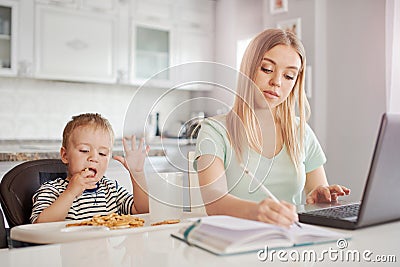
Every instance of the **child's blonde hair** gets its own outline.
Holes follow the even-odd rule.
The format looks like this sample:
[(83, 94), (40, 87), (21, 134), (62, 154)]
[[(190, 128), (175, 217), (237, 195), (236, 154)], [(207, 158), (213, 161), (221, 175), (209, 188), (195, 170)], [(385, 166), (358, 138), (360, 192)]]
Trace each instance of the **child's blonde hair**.
[(108, 120), (97, 113), (84, 113), (86, 114), (82, 114), (75, 116), (72, 117), (72, 120), (69, 121), (65, 127), (63, 133), (63, 137), (62, 146), (66, 148), (71, 135), (74, 130), (79, 127), (87, 126), (91, 126), (95, 128), (96, 129), (100, 129), (105, 131), (109, 133), (111, 139), (112, 145), (114, 142), (114, 132), (111, 125)]

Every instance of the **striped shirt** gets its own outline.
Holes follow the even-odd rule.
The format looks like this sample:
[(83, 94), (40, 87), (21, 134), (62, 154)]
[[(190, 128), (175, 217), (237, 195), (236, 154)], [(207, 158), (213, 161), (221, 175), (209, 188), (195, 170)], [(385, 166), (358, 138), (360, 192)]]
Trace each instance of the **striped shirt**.
[[(133, 203), (133, 195), (127, 191), (124, 187), (118, 185), (117, 181), (111, 180), (105, 177), (103, 177), (98, 183), (97, 190), (85, 190), (80, 196), (76, 197), (71, 206), (65, 219), (66, 220), (76, 220), (89, 219), (96, 215), (107, 215), (111, 213), (126, 214), (130, 214)], [(46, 182), (37, 190), (32, 199), (33, 201), (33, 207), (30, 219), (31, 223), (35, 222), (41, 212), (52, 204), (66, 189), (69, 183), (66, 179), (60, 178), (56, 178), (58, 179)]]

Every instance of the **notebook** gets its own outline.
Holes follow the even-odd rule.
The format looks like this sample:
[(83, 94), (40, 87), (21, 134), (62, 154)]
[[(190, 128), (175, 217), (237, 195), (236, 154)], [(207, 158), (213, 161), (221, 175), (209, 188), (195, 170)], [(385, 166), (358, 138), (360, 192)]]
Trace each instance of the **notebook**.
[(400, 114), (393, 114), (385, 113), (382, 117), (378, 135), (369, 171), (361, 202), (355, 203), (341, 202), (329, 204), (321, 204), (305, 205), (299, 208), (304, 211), (298, 211), (301, 222), (347, 229), (355, 229), (372, 225), (380, 224), (400, 219), (400, 205), (393, 205), (393, 201), (400, 193)]
[(218, 255), (226, 255), (256, 251), (267, 248), (270, 249), (285, 248), (329, 242), (336, 242), (342, 239), (348, 239), (350, 236), (316, 226), (301, 224), (301, 228), (295, 225), (288, 229), (280, 227), (275, 225), (223, 215), (216, 216), (206, 216), (194, 221), (191, 225), (182, 228), (177, 232), (170, 235), (192, 245), (193, 245)]

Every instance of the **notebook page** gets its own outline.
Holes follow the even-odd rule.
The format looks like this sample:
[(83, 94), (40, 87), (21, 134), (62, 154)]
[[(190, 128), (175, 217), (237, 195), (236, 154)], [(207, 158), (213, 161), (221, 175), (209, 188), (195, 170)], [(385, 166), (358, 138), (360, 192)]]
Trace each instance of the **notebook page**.
[(314, 243), (336, 240), (342, 238), (348, 238), (349, 236), (345, 234), (320, 227), (307, 224), (300, 223), (302, 229), (294, 225), (288, 231), (290, 237), (295, 244)]

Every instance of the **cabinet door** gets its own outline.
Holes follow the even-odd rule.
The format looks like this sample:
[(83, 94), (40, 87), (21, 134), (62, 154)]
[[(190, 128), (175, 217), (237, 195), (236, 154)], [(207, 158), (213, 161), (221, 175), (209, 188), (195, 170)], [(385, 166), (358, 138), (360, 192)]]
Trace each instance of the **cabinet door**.
[(165, 25), (172, 25), (173, 15), (173, 0), (133, 0), (131, 7), (131, 12), (135, 20), (151, 24), (154, 23)]
[(68, 10), (51, 7), (40, 6), (37, 8), (36, 21), (35, 46), (36, 44), (35, 76), (39, 78), (58, 79), (77, 81), (108, 82), (115, 82), (116, 78), (116, 74), (114, 61), (115, 57), (115, 27), (116, 23), (113, 17), (102, 14), (95, 14), (88, 12), (76, 10)]
[[(206, 33), (185, 31), (181, 30), (177, 34), (176, 58), (176, 63), (181, 64), (188, 63), (196, 61), (214, 61), (214, 39), (212, 33)], [(191, 84), (180, 87), (180, 89), (191, 90), (210, 90), (210, 87), (203, 84)], [(183, 76), (179, 73), (172, 73), (174, 75)], [(175, 76), (174, 78), (180, 81), (180, 78)], [(199, 71), (203, 67), (199, 66)], [(182, 68), (185, 68), (183, 64)]]
[(177, 22), (177, 26), (182, 29), (186, 29), (194, 31), (209, 32), (214, 31), (215, 19), (215, 1), (211, 0), (204, 0), (200, 1), (196, 0), (177, 0), (175, 7), (175, 18)]
[(4, 0), (0, 0), (0, 75), (9, 76), (15, 76), (17, 72), (17, 28), (18, 30), (17, 21), (17, 3), (15, 2)]
[[(134, 23), (132, 37), (133, 35), (133, 46), (131, 58), (132, 78), (133, 83), (139, 84), (156, 74), (170, 66), (171, 62), (171, 32), (168, 28), (156, 27), (153, 25)], [(164, 71), (157, 75), (156, 79), (160, 81), (165, 81), (169, 80), (169, 75), (168, 71)]]
[(181, 30), (178, 37), (177, 61), (180, 63), (195, 61), (214, 61), (214, 47), (213, 43), (214, 37), (212, 33), (193, 32)]
[[(175, 62), (179, 64), (197, 61), (215, 61), (214, 50), (214, 39), (215, 41), (214, 32), (214, 24), (215, 5), (214, 1), (204, 0), (205, 1), (187, 0), (178, 0), (175, 8), (177, 24), (176, 35), (176, 48), (174, 51)], [(182, 89), (199, 90), (206, 90), (204, 85), (199, 85), (193, 84), (182, 87)]]

